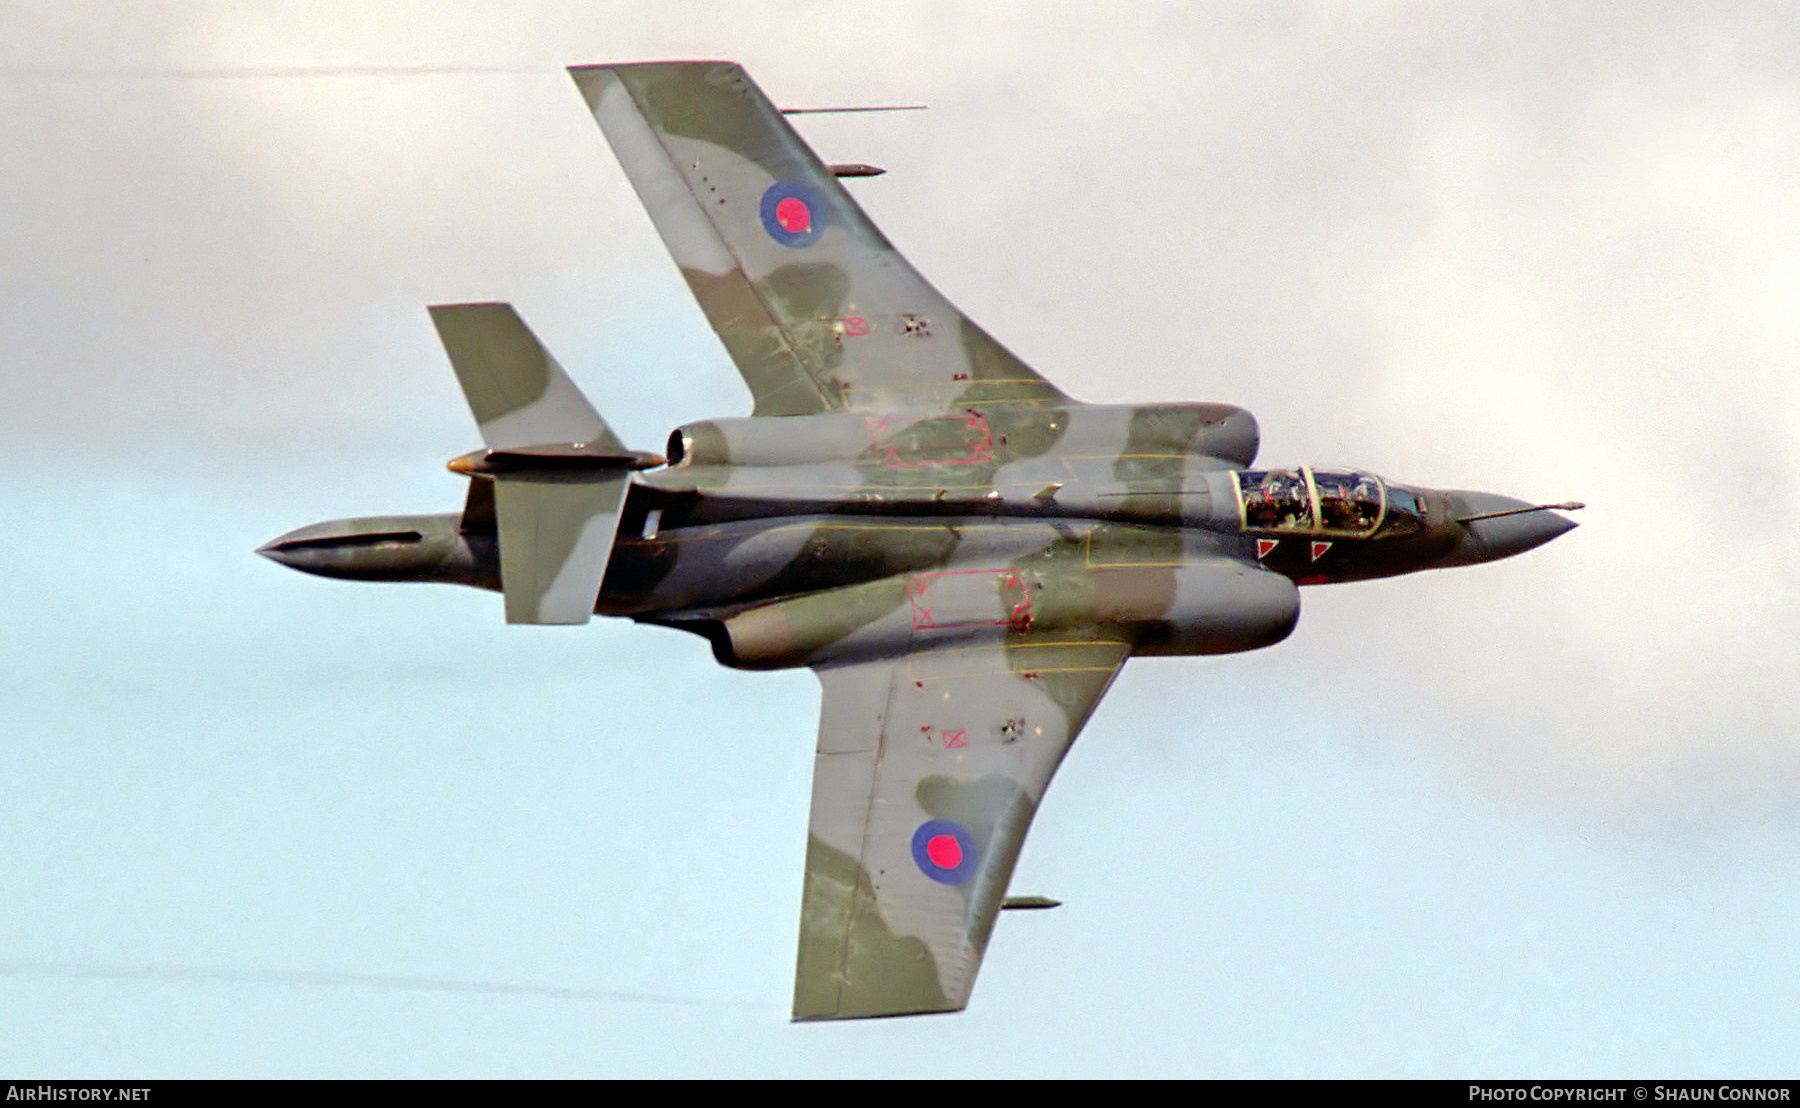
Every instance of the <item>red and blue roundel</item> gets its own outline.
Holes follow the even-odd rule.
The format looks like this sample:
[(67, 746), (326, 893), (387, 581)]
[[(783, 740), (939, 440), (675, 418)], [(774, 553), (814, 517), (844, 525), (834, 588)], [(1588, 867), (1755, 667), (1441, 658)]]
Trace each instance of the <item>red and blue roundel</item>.
[(961, 885), (974, 875), (978, 860), (976, 848), (971, 836), (964, 828), (952, 822), (941, 820), (930, 820), (921, 825), (913, 835), (912, 850), (916, 865), (932, 880), (949, 885)]
[(764, 192), (760, 206), (761, 221), (769, 235), (782, 245), (797, 248), (809, 246), (822, 234), (825, 224), (825, 205), (812, 188), (800, 182), (778, 181)]

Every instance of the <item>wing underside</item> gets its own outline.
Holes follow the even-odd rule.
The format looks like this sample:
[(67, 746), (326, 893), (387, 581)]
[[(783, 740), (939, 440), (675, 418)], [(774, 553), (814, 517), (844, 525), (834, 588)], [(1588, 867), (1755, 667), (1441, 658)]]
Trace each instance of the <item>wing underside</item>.
[(916, 652), (901, 658), (819, 669), (823, 703), (813, 794), (794, 1006), (796, 1020), (855, 1018), (957, 1010), (965, 1007), (1027, 829), (1053, 773), (1131, 650), (1122, 634), (1105, 629), (1060, 635), (1007, 633), (989, 642)]
[(669, 62), (632, 65), (579, 67), (569, 70), (693, 293), (754, 395), (754, 415), (796, 415), (835, 411), (948, 411), (985, 403), (1068, 403), (1067, 398), (965, 317), (905, 261), (740, 66), (721, 62)]

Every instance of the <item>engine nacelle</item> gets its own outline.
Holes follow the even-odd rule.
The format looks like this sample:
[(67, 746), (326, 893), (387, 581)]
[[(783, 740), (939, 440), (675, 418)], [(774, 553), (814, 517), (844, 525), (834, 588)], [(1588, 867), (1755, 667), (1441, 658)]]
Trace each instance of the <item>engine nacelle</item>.
[(1138, 636), (1134, 654), (1147, 656), (1224, 654), (1258, 649), (1278, 643), (1294, 631), (1300, 612), (1300, 591), (1289, 578), (1231, 559), (1217, 559), (1168, 570), (1157, 567), (1125, 567), (1095, 570), (1096, 616), (1103, 622), (1121, 622), (1137, 628)]
[(1230, 558), (1211, 558), (1180, 565), (1059, 566), (970, 568), (900, 575), (757, 606), (722, 620), (713, 636), (716, 657), (724, 664), (741, 669), (772, 669), (899, 657), (911, 652), (1066, 629), (1119, 626), (1137, 643), (1133, 653), (1148, 655), (1222, 654), (1256, 649), (1279, 642), (1292, 632), (1299, 615), (1299, 591), (1290, 579)]
[(793, 466), (844, 463), (1005, 464), (1048, 455), (1087, 458), (1188, 456), (1218, 458), (1240, 466), (1252, 464), (1259, 447), (1259, 428), (1246, 409), (1224, 404), (1187, 403), (1150, 405), (1078, 405), (1065, 408), (1005, 405), (936, 414), (870, 416), (852, 413), (698, 421), (678, 427), (670, 436), (666, 456), (674, 466)]
[(1180, 456), (1215, 458), (1243, 467), (1252, 463), (1260, 447), (1260, 431), (1254, 416), (1244, 408), (1218, 403), (1171, 403), (1147, 405), (1090, 405), (1071, 410), (1071, 428), (1060, 445), (1065, 454), (1084, 457), (1113, 456), (1135, 457)]
[(905, 614), (912, 575), (901, 575), (757, 606), (723, 620), (711, 636), (715, 656), (722, 665), (749, 670), (782, 669), (828, 661), (845, 661), (898, 656), (911, 651), (916, 623)]

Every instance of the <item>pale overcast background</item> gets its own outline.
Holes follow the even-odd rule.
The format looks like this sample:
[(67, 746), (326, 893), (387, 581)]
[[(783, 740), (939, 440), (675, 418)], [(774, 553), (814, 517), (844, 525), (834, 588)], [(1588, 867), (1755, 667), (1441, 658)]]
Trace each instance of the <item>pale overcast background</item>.
[[(1796, 1075), (1800, 990), (1800, 12), (1791, 1), (1690, 3), (627, 3), (6, 3), (0, 10), (0, 513), (8, 536), (0, 560), (0, 1076), (1151, 1075), (1253, 1076)], [(655, 450), (679, 421), (747, 412), (749, 402), (562, 66), (688, 57), (734, 58), (783, 106), (927, 102), (928, 112), (803, 119), (822, 156), (891, 170), (851, 187), (896, 244), (962, 308), (1068, 392), (1090, 401), (1226, 400), (1258, 414), (1268, 463), (1357, 464), (1405, 481), (1591, 504), (1567, 538), (1502, 564), (1308, 592), (1295, 636), (1258, 654), (1133, 663), (1065, 762), (1026, 846), (1013, 889), (1065, 899), (1061, 910), (1002, 918), (967, 1013), (832, 1025), (788, 1024), (818, 692), (812, 675), (726, 672), (698, 638), (606, 620), (578, 630), (505, 627), (498, 596), (443, 587), (360, 586), (297, 575), (251, 553), (281, 531), (330, 517), (458, 509), (464, 486), (442, 463), (479, 443), (423, 306), (472, 298), (513, 300), (628, 442)]]

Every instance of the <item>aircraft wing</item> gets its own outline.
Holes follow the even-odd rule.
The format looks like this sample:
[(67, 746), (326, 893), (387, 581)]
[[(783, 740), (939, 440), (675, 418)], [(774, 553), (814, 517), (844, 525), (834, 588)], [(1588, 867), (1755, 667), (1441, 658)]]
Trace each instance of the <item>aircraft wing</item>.
[(812, 414), (830, 411), (944, 412), (992, 402), (1066, 403), (1071, 401), (970, 321), (919, 275), (882, 235), (840, 183), (738, 65), (720, 62), (668, 62), (571, 68), (577, 85), (707, 317), (754, 395), (756, 416)]
[(819, 668), (823, 702), (810, 823), (794, 1006), (795, 1020), (837, 1019), (960, 1010), (965, 1007), (1030, 821), (1058, 764), (1130, 653), (1130, 643), (1115, 629), (1089, 630), (1086, 634), (1006, 633), (984, 643), (915, 652), (901, 658)]

